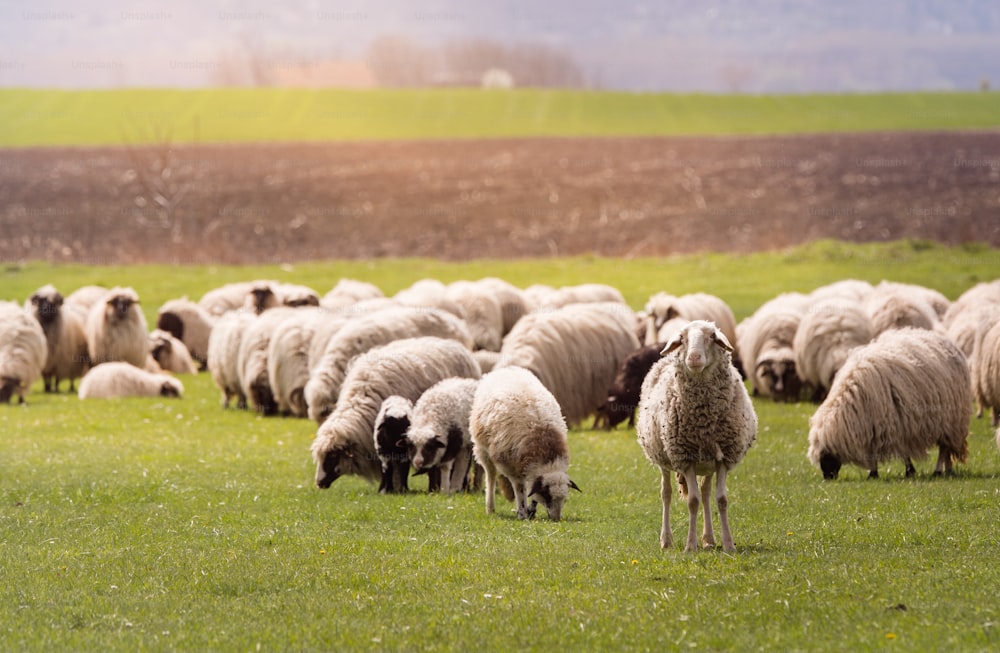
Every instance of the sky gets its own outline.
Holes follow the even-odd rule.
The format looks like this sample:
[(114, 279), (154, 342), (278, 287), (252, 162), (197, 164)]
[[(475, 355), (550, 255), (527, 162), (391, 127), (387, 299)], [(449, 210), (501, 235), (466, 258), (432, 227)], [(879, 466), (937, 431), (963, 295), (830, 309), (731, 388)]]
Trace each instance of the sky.
[(314, 59), (363, 59), (373, 39), (387, 35), (402, 36), (429, 47), (466, 39), (487, 39), (507, 44), (544, 44), (573, 56), (591, 87), (634, 91), (787, 92), (975, 89), (985, 78), (1000, 86), (1000, 3), (996, 0), (842, 0), (835, 2), (804, 0), (747, 0), (638, 2), (627, 0), (499, 0), (492, 2), (441, 0), (406, 2), (402, 0), (291, 0), (284, 2), (217, 0), (158, 2), (41, 0), (29, 2), (0, 2), (0, 86), (76, 88), (127, 86), (209, 86), (221, 57), (239, 57), (251, 48), (272, 57)]

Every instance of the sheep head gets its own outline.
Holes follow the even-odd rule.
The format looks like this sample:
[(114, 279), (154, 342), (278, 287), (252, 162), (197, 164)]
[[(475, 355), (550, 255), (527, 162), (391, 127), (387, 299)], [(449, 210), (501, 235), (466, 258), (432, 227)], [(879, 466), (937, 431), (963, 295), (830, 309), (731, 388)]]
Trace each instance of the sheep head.
[(697, 320), (689, 323), (670, 340), (661, 352), (662, 357), (680, 349), (680, 360), (683, 368), (693, 375), (700, 376), (708, 370), (716, 369), (721, 363), (730, 364), (733, 347), (722, 332), (712, 322)]
[(30, 302), (34, 309), (36, 318), (40, 324), (44, 326), (52, 323), (57, 317), (64, 300), (62, 295), (51, 285), (46, 285), (35, 292), (30, 298)]
[(106, 318), (110, 321), (124, 321), (128, 319), (134, 305), (139, 304), (139, 299), (135, 291), (130, 288), (116, 288), (109, 292), (105, 300), (105, 312)]
[(792, 350), (786, 347), (781, 349), (764, 351), (757, 361), (754, 371), (754, 385), (765, 395), (781, 401), (794, 401), (798, 399), (802, 390), (802, 381), (798, 375)]
[(160, 396), (168, 398), (179, 398), (182, 393), (181, 383), (175, 379), (165, 379), (161, 386), (160, 392)]
[(15, 393), (19, 395), (21, 403), (23, 403), (23, 387), (20, 379), (16, 377), (6, 376), (0, 378), (0, 403), (9, 403)]
[(570, 489), (582, 491), (569, 477), (564, 471), (553, 471), (542, 474), (535, 478), (528, 495), (532, 500), (531, 505), (528, 510), (528, 517), (534, 517), (537, 505), (540, 501), (546, 509), (551, 520), (560, 521), (562, 508)]

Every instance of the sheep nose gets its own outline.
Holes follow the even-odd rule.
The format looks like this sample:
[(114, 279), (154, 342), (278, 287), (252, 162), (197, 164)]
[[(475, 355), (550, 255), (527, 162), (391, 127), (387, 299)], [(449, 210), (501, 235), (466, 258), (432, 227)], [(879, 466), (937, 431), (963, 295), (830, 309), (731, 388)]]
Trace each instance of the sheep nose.
[(699, 370), (705, 367), (704, 357), (699, 353), (690, 353), (687, 357), (687, 363), (690, 368), (694, 370)]

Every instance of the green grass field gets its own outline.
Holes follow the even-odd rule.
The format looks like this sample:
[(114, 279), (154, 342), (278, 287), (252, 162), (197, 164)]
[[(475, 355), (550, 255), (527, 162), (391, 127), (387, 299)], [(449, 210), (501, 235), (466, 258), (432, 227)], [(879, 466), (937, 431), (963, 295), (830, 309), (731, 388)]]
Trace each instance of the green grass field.
[(474, 89), (392, 90), (354, 91), (341, 90), (255, 89), (162, 90), (144, 89), (68, 91), (54, 90), (0, 89), (0, 147), (177, 142), (246, 142), (588, 136), (652, 136), (972, 129), (1000, 127), (1000, 93), (916, 93), (839, 95), (748, 96), (649, 94), (552, 90), (485, 91)]
[[(728, 483), (737, 553), (660, 551), (658, 472), (644, 459), (631, 430), (570, 432), (571, 474), (584, 491), (568, 499), (562, 522), (518, 522), (501, 498), (497, 515), (486, 516), (481, 495), (378, 496), (375, 487), (348, 477), (326, 491), (315, 490), (308, 450), (315, 427), (311, 422), (224, 411), (208, 375), (184, 378), (187, 393), (182, 400), (81, 401), (67, 394), (45, 396), (36, 385), (26, 407), (0, 405), (0, 649), (5, 650), (735, 650), (996, 650), (1000, 644), (1000, 567), (996, 565), (1000, 458), (986, 419), (971, 423), (970, 458), (953, 479), (931, 478), (932, 460), (919, 462), (917, 479), (905, 480), (897, 462), (871, 482), (860, 469), (846, 468), (837, 482), (824, 482), (805, 457), (810, 405), (758, 402), (759, 440)], [(325, 291), (343, 276), (370, 280), (390, 293), (424, 276), (449, 280), (495, 274), (518, 284), (596, 281), (616, 284), (636, 308), (655, 290), (712, 292), (728, 299), (740, 319), (782, 290), (805, 290), (840, 278), (891, 279), (933, 286), (952, 298), (1000, 270), (1000, 251), (974, 246), (951, 248), (911, 242), (859, 246), (825, 242), (782, 253), (627, 261), (593, 258), (534, 261), (449, 263), (415, 260), (315, 263), (283, 268), (11, 266), (0, 272), (2, 297), (22, 300), (45, 282), (68, 291), (84, 283), (129, 283), (139, 291), (148, 318), (165, 299), (185, 294), (195, 298), (225, 281), (258, 277), (295, 280)], [(685, 510), (673, 510), (675, 539), (684, 539)]]

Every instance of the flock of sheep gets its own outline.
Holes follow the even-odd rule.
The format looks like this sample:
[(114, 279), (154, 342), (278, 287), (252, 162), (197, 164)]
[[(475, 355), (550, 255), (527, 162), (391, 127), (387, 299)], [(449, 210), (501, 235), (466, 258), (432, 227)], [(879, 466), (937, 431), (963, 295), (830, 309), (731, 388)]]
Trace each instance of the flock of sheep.
[(965, 461), (973, 403), (1000, 416), (1000, 280), (976, 285), (954, 302), (926, 287), (889, 282), (840, 281), (807, 293), (784, 293), (738, 324), (724, 300), (704, 293), (652, 296), (643, 311), (630, 310), (618, 289), (602, 284), (521, 289), (496, 278), (451, 283), (423, 279), (389, 299), (374, 285), (344, 278), (324, 296), (305, 286), (266, 281), (230, 284), (206, 293), (198, 302), (175, 298), (159, 308), (156, 329), (150, 332), (133, 289), (86, 286), (65, 297), (51, 285), (40, 288), (24, 303), (0, 302), (0, 401), (20, 400), (40, 377), (46, 392), (57, 392), (64, 381), (84, 399), (135, 396), (180, 397), (185, 389), (177, 376), (208, 370), (222, 394), (223, 406), (312, 419), (319, 425), (311, 448), (319, 488), (327, 488), (343, 474), (357, 475), (378, 483), (380, 492), (406, 492), (410, 473), (428, 475), (430, 489), (447, 492), (485, 488), (486, 509), (493, 513), (496, 488), (516, 504), (518, 518), (533, 518), (539, 502), (556, 521), (571, 489), (567, 430), (590, 416), (609, 429), (628, 418), (648, 459), (662, 470), (662, 547), (673, 546), (668, 517), (675, 475), (690, 514), (686, 550), (697, 550), (696, 515), (704, 506), (701, 546), (715, 546), (710, 507), (713, 480), (724, 549), (735, 550), (728, 522), (727, 473), (740, 462), (756, 438), (757, 420), (749, 394), (778, 401), (819, 401), (810, 423), (808, 456), (826, 478), (835, 478), (844, 462), (878, 473), (878, 465), (894, 458), (904, 461), (908, 477), (932, 446), (940, 451), (935, 473), (951, 473), (954, 461)]

